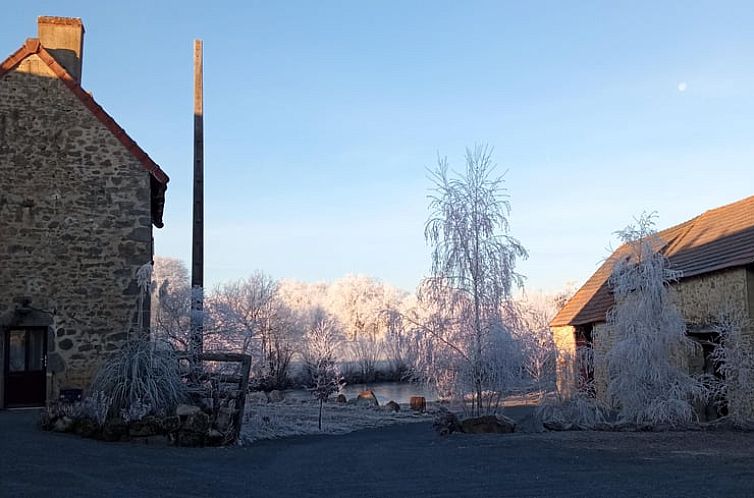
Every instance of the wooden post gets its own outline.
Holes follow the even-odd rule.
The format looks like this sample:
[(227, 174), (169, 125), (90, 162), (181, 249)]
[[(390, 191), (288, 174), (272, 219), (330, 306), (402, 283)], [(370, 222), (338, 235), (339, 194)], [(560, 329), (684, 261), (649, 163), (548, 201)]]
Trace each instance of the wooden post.
[(204, 158), (203, 125), (203, 44), (201, 40), (194, 40), (194, 127), (193, 212), (192, 255), (192, 267), (191, 280), (192, 284), (190, 352), (196, 360), (203, 351), (203, 313), (204, 239), (204, 208), (203, 195), (204, 171), (203, 162)]

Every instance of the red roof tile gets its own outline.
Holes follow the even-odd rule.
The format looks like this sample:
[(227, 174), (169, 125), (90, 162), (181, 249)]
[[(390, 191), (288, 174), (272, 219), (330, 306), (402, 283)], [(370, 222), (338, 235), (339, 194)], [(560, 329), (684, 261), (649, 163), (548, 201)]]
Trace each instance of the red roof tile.
[[(668, 257), (671, 269), (681, 271), (682, 279), (706, 273), (754, 263), (754, 195), (740, 201), (708, 211), (686, 222), (657, 233), (664, 243), (662, 251)], [(613, 303), (613, 298), (608, 286), (608, 280), (615, 262), (628, 254), (628, 247), (622, 246), (613, 253), (565, 305), (551, 322), (551, 326), (581, 325), (605, 320), (607, 312)]]

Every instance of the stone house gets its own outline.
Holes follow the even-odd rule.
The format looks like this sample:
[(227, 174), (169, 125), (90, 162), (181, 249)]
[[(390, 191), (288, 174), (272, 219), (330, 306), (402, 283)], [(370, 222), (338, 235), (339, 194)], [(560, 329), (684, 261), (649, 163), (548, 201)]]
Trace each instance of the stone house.
[(39, 17), (37, 38), (27, 39), (23, 45), (0, 64), (0, 407), (41, 405), (57, 397), (61, 388), (85, 389), (104, 354), (118, 349), (139, 321), (149, 317), (148, 299), (143, 299), (136, 278), (137, 270), (153, 259), (153, 226), (161, 227), (167, 176), (81, 86), (84, 27), (78, 18)]
[[(718, 317), (724, 314), (736, 314), (750, 321), (744, 334), (754, 337), (751, 324), (754, 319), (754, 195), (734, 203), (710, 210), (686, 222), (659, 232), (662, 245), (661, 250), (669, 260), (670, 268), (681, 272), (681, 278), (671, 285), (671, 295), (687, 324), (687, 334), (703, 346), (695, 356), (685, 359), (692, 372), (710, 371), (711, 365), (707, 357), (711, 351), (714, 338), (713, 327)], [(611, 255), (563, 307), (550, 324), (558, 351), (557, 378), (559, 392), (568, 396), (579, 382), (588, 378), (594, 381), (598, 398), (603, 394), (606, 381), (604, 372), (595, 371), (585, 362), (581, 361), (579, 352), (605, 352), (610, 346), (610, 332), (606, 323), (606, 314), (613, 304), (613, 298), (608, 283), (615, 262), (627, 256), (628, 248), (623, 245)]]

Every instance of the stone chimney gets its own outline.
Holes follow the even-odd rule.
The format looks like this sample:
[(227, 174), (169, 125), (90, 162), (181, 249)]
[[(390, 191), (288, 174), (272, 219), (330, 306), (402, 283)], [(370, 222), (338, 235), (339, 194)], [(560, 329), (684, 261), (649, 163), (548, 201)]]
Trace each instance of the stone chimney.
[(83, 57), (83, 49), (84, 27), (80, 18), (74, 18), (47, 16), (39, 16), (38, 21), (38, 38), (41, 44), (67, 71), (80, 85)]

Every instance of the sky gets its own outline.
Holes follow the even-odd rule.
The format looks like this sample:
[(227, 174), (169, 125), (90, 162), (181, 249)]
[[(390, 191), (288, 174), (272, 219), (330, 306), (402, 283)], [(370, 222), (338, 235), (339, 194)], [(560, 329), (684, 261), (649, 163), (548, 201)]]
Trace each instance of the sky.
[(163, 230), (155, 230), (156, 254), (190, 260), (193, 107), (192, 48), (195, 37), (204, 40), (206, 283), (210, 286), (261, 270), (275, 277), (309, 281), (332, 280), (349, 273), (368, 274), (410, 291), (430, 269), (430, 250), (422, 235), (428, 212), (429, 171), (443, 155), (455, 169), (462, 169), (465, 148), (481, 142), (492, 145), (499, 172), (504, 172), (511, 203), (511, 233), (529, 250), (529, 258), (518, 265), (528, 290), (548, 292), (583, 283), (617, 243), (614, 234), (643, 211), (657, 211), (659, 228), (673, 225), (710, 209), (754, 194), (754, 8), (749, 2), (703, 1), (537, 1), (533, 2), (351, 1), (47, 1), (26, 0), (5, 5), (0, 31), (0, 53), (11, 54), (29, 37), (35, 37), (37, 15), (81, 17), (86, 27), (82, 84), (170, 176)]

